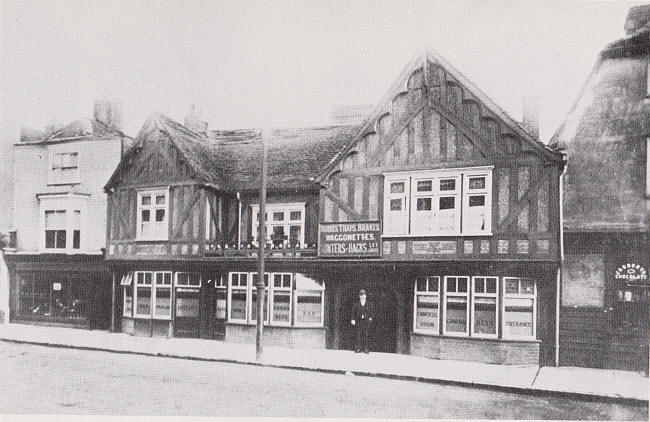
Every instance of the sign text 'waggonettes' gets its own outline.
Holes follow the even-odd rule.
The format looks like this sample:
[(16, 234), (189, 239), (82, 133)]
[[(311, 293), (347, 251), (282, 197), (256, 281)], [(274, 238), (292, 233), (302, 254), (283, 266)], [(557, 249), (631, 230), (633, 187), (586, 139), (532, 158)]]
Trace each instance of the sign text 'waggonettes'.
[(370, 221), (368, 222), (330, 223), (320, 223), (319, 232), (319, 247), (318, 252), (320, 257), (377, 257), (381, 256), (381, 222), (377, 221)]

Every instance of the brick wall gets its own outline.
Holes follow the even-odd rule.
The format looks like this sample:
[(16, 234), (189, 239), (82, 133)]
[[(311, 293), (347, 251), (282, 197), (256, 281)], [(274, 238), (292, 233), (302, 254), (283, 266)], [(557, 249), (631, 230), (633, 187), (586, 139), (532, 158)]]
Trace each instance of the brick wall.
[(422, 335), (411, 333), (410, 346), (410, 354), (436, 359), (470, 361), (496, 364), (515, 365), (539, 365), (540, 343), (536, 341), (531, 342), (482, 339), (460, 338)]
[[(326, 330), (322, 328), (275, 327), (264, 327), (264, 345), (283, 347), (309, 349), (326, 349)], [(256, 326), (252, 325), (247, 325), (227, 324), (225, 332), (225, 341), (236, 343), (250, 343), (254, 344), (256, 340)]]

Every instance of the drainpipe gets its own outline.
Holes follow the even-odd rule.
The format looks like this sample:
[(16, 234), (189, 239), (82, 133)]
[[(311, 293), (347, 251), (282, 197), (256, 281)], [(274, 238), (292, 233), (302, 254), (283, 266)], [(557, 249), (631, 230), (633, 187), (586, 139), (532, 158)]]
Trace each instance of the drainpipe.
[(242, 206), (240, 196), (240, 192), (237, 192), (236, 197), (237, 197), (238, 205), (238, 232), (237, 249), (241, 249), (241, 224)]
[(564, 232), (563, 227), (563, 185), (564, 187), (563, 178), (567, 169), (566, 154), (563, 158), (563, 164), (561, 173), (559, 179), (558, 187), (559, 191), (559, 238), (559, 246), (560, 262), (557, 269), (556, 284), (556, 304), (555, 327), (555, 366), (559, 367), (559, 348), (560, 308), (562, 272), (562, 266), (564, 259), (564, 247), (563, 236)]

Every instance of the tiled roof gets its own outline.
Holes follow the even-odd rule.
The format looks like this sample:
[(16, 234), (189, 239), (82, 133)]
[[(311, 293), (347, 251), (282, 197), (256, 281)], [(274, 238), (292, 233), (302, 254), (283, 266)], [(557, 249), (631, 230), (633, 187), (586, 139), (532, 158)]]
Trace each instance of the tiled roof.
[(609, 44), (600, 54), (599, 59), (573, 107), (550, 142), (568, 152), (568, 163), (564, 194), (564, 216), (566, 229), (572, 231), (649, 230), (648, 201), (645, 197), (646, 138), (650, 133), (650, 110), (644, 99), (648, 93), (648, 63), (650, 46), (649, 31), (645, 30)]
[[(181, 153), (182, 158), (191, 169), (196, 180), (222, 190), (231, 191), (255, 190), (259, 188), (262, 150), (260, 134), (255, 130), (213, 131), (206, 135), (195, 132), (161, 114), (155, 114), (146, 121), (135, 140), (133, 147), (121, 162), (106, 186), (110, 189), (117, 181), (117, 175), (138, 151), (146, 139), (157, 139), (162, 136), (171, 141)], [(357, 126), (333, 126), (317, 128), (271, 130), (265, 135), (268, 151), (267, 187), (271, 190), (297, 190), (315, 187), (313, 179), (328, 161), (349, 142)]]
[(95, 119), (87, 118), (83, 118), (72, 122), (63, 127), (55, 128), (50, 128), (44, 131), (40, 131), (32, 129), (23, 129), (21, 136), (21, 143), (53, 143), (72, 139), (85, 138), (96, 138), (119, 137), (130, 138), (119, 130)]
[[(268, 153), (267, 188), (277, 190), (294, 190), (316, 186), (313, 180), (330, 160), (350, 142), (357, 126), (346, 125), (308, 128), (276, 129), (264, 134)], [(227, 160), (223, 168), (227, 170), (227, 177), (232, 188), (238, 190), (253, 190), (259, 188), (262, 151), (261, 139), (257, 131), (212, 131), (209, 136), (214, 142), (218, 156)]]

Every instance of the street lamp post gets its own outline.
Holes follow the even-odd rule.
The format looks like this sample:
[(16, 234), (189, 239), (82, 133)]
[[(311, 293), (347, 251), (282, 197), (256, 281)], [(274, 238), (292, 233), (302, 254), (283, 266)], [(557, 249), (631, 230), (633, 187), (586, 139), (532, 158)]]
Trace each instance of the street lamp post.
[(258, 260), (258, 274), (257, 281), (255, 286), (257, 290), (256, 347), (256, 359), (261, 360), (263, 351), (263, 317), (265, 294), (265, 277), (264, 277), (266, 232), (265, 228), (266, 188), (267, 158), (267, 150), (265, 138), (267, 132), (263, 129), (260, 134), (262, 150), (261, 177), (259, 215), (259, 224), (258, 243), (259, 247)]

